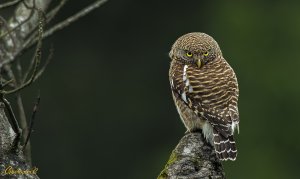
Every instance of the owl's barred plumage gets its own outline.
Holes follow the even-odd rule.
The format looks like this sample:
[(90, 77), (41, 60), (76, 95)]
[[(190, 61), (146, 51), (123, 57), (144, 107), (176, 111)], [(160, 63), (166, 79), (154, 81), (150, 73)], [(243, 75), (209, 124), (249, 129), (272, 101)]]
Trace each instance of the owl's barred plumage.
[(233, 134), (236, 127), (238, 130), (239, 116), (237, 104), (239, 95), (237, 79), (233, 70), (223, 57), (220, 49), (216, 41), (211, 37), (204, 33), (199, 33), (195, 32), (181, 36), (174, 44), (170, 52), (170, 57), (172, 60), (169, 72), (169, 78), (171, 86), (173, 98), (181, 118), (187, 129), (192, 132), (200, 129), (206, 138), (215, 148), (216, 153), (220, 160), (235, 160), (237, 155), (237, 151)]

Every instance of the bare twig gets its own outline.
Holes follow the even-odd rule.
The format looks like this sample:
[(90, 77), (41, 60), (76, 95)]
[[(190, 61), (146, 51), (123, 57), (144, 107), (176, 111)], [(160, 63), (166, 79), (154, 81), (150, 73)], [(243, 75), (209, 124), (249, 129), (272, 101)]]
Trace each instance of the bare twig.
[[(8, 80), (12, 82), (8, 84), (10, 84), (10, 87), (15, 88), (18, 86), (17, 80), (12, 69), (11, 64), (5, 64), (3, 69), (4, 69), (7, 75), (10, 80)], [(1, 89), (2, 90), (4, 90), (5, 89), (3, 85)], [(3, 94), (4, 96), (4, 93)]]
[(43, 67), (39, 70), (35, 76), (34, 80), (32, 81), (36, 81), (43, 73), (46, 69), (52, 58), (53, 58), (54, 48), (52, 48), (54, 47), (50, 48), (50, 54), (48, 56), (48, 58), (47, 58), (45, 63)]
[(55, 16), (61, 9), (65, 4), (68, 0), (61, 0), (59, 4), (48, 13), (47, 13), (46, 17), (47, 15), (47, 23), (46, 21), (47, 25)]
[(73, 15), (65, 20), (55, 25), (50, 29), (46, 31), (44, 36), (45, 38), (51, 35), (55, 32), (64, 28), (65, 27), (69, 25), (80, 18), (83, 17), (95, 9), (99, 7), (104, 4), (107, 0), (97, 0), (97, 1), (80, 11), (74, 15)]
[(23, 150), (25, 150), (27, 144), (30, 138), (31, 134), (33, 130), (33, 127), (35, 119), (36, 114), (40, 100), (40, 92), (38, 92), (38, 95), (34, 106), (33, 109), (30, 121), (30, 125), (29, 127), (28, 134), (25, 141), (23, 146)]
[[(25, 52), (30, 48), (37, 42), (37, 38), (38, 32), (36, 31), (34, 31), (30, 36), (25, 39), (27, 40), (23, 43), (23, 47), (22, 50), (18, 52), (16, 56), (20, 56), (21, 54)], [(68, 0), (61, 0), (59, 4), (48, 13), (45, 16), (45, 24), (48, 24), (55, 16), (58, 13)], [(44, 40), (44, 37), (43, 38)]]
[(18, 92), (31, 84), (34, 80), (36, 76), (41, 57), (41, 49), (38, 49), (38, 51), (36, 51), (35, 58), (35, 64), (34, 69), (33, 71), (30, 79), (19, 87), (11, 90), (9, 91), (0, 91), (0, 93), (6, 94), (10, 94)]
[[(47, 67), (53, 57), (54, 49), (55, 48), (51, 47), (49, 53), (49, 54), (43, 67), (37, 72), (33, 81), (34, 82), (41, 76)], [(31, 61), (32, 63), (30, 63), (30, 65), (27, 71), (24, 75), (23, 79), (22, 80), (23, 83), (25, 83), (25, 82), (28, 77), (29, 73), (32, 69), (34, 65), (34, 61)]]
[(44, 38), (45, 38), (51, 35), (55, 32), (62, 29), (67, 26), (69, 25), (80, 18), (86, 15), (95, 9), (99, 7), (104, 4), (107, 0), (99, 0), (97, 1), (80, 11), (74, 15), (61, 22), (57, 24), (53, 27), (45, 32)]
[[(1, 84), (2, 88), (4, 88), (13, 82), (15, 81), (13, 79), (9, 79), (11, 80), (5, 81), (2, 85)], [(1, 80), (1, 82), (2, 82), (2, 81)]]
[(22, 1), (24, 0), (14, 0), (1, 4), (0, 5), (0, 9), (6, 8), (12, 6), (13, 6), (17, 4)]
[[(22, 97), (21, 93), (19, 91), (17, 94), (17, 105), (19, 113), (19, 117), (18, 119), (20, 126), (23, 130), (22, 132), (21, 141), (23, 142), (25, 141), (27, 136), (29, 132), (29, 128), (27, 123), (26, 114), (24, 108)], [(22, 149), (24, 152), (26, 160), (30, 165), (31, 163), (31, 150), (30, 143), (27, 147), (27, 148)]]
[[(34, 55), (32, 60), (31, 60), (27, 70), (26, 71), (23, 76), (20, 80), (21, 81), (21, 85), (25, 83), (30, 73), (34, 67), (36, 62), (36, 56)], [(37, 48), (36, 51), (37, 53)]]
[[(0, 91), (0, 93), (5, 94), (9, 94), (17, 92), (30, 85), (34, 80), (38, 71), (38, 67), (40, 63), (41, 57), (42, 38), (43, 34), (43, 21), (41, 15), (41, 13), (39, 13), (40, 17), (39, 24), (39, 40), (36, 49), (33, 59), (34, 62), (34, 66), (32, 74), (29, 80), (21, 85), (20, 87), (13, 89), (9, 91), (5, 91), (5, 90)], [(30, 67), (29, 70), (31, 70)]]
[[(64, 28), (77, 20), (82, 17), (83, 17), (92, 11), (104, 4), (108, 0), (97, 0), (97, 1), (93, 3), (87, 7), (75, 14), (53, 26), (53, 27), (46, 31), (45, 32), (43, 38), (46, 38), (50, 36), (56, 32), (63, 29)], [(35, 37), (30, 37), (24, 44), (24, 48), (29, 48), (37, 42), (39, 40)]]

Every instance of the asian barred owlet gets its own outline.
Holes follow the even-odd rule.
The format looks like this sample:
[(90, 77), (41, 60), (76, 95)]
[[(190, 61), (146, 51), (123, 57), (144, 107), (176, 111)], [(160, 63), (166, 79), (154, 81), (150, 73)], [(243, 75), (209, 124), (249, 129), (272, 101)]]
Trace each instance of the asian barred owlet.
[(235, 160), (237, 155), (237, 151), (233, 134), (235, 129), (239, 130), (239, 116), (237, 103), (238, 101), (239, 90), (236, 76), (233, 70), (223, 57), (217, 42), (210, 36), (204, 33), (195, 32), (186, 34), (177, 39), (173, 45), (169, 55), (172, 60), (169, 72), (169, 78), (171, 86), (173, 98), (180, 116), (186, 128), (191, 132), (201, 129), (205, 137), (214, 147), (217, 154), (220, 160)]

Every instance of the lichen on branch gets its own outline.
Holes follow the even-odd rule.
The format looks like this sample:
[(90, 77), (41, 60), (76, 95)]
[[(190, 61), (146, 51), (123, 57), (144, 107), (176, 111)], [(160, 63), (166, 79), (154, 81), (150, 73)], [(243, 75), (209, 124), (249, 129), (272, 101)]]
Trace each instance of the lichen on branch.
[(157, 179), (191, 179), (195, 178), (200, 179), (225, 179), (225, 174), (223, 170), (223, 167), (220, 161), (217, 157), (213, 147), (206, 141), (202, 133), (198, 132), (192, 133), (186, 133), (184, 137), (180, 141), (179, 143), (173, 151), (167, 163), (163, 169)]

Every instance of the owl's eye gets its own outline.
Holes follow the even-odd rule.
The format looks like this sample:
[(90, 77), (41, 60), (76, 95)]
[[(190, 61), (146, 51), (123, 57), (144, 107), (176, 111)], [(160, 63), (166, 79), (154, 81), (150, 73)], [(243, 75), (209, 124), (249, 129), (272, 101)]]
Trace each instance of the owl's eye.
[(192, 57), (193, 56), (192, 52), (187, 52), (186, 55), (188, 57)]
[(206, 52), (202, 55), (207, 56), (208, 56), (209, 52)]

